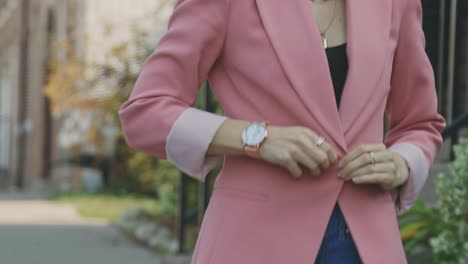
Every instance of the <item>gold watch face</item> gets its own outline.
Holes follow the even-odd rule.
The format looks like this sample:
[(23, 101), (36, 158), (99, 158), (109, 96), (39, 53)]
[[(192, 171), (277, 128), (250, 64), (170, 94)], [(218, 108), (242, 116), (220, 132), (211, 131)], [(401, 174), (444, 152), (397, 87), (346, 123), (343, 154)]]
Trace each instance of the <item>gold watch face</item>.
[(243, 129), (242, 138), (244, 145), (248, 145), (253, 146), (258, 144), (262, 142), (264, 139), (266, 135), (266, 128), (262, 123), (258, 123), (254, 122)]

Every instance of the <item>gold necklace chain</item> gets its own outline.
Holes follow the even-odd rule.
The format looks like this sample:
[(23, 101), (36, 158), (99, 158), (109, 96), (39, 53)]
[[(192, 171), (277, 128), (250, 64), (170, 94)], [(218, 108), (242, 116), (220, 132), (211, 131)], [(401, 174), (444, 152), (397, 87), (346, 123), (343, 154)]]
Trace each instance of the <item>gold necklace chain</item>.
[(326, 34), (330, 28), (334, 21), (336, 16), (336, 12), (339, 0), (335, 0), (335, 5), (333, 11), (333, 15), (329, 23), (325, 29), (324, 31), (321, 31), (319, 27), (319, 30), (321, 35), (322, 41), (324, 48), (327, 48), (328, 46), (328, 41), (326, 37)]

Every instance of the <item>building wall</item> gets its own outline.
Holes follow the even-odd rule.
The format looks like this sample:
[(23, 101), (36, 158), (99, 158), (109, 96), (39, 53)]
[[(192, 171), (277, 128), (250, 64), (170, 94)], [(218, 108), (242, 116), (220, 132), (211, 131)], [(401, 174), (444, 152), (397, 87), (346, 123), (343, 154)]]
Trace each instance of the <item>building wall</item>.
[(19, 47), (20, 41), (18, 33), (20, 29), (19, 2), (14, 0), (0, 0), (0, 35), (2, 36), (0, 39), (0, 183), (5, 184), (9, 182), (11, 173), (15, 170), (14, 162), (15, 160), (13, 156), (15, 152), (17, 128), (16, 124), (17, 114), (16, 101), (18, 97), (18, 73)]
[(2, 66), (0, 69), (0, 178), (4, 181), (8, 174), (8, 172), (11, 168), (11, 155), (10, 153), (13, 149), (15, 128), (13, 125), (16, 118), (16, 113), (13, 108), (14, 101), (17, 97), (16, 91), (18, 71), (17, 62), (15, 56), (18, 52), (16, 45), (12, 45), (3, 51), (8, 53), (6, 54), (1, 54), (2, 58), (0, 62)]
[[(47, 102), (43, 90), (47, 74), (47, 63), (53, 53), (61, 63), (66, 63), (66, 56), (64, 50), (54, 49), (50, 39), (50, 33), (55, 40), (67, 39), (72, 43), (75, 53), (86, 58), (89, 63), (103, 62), (105, 53), (118, 43), (131, 39), (131, 28), (133, 24), (141, 25), (148, 30), (161, 31), (161, 26), (155, 26), (160, 18), (164, 23), (170, 13), (173, 1), (157, 0), (6, 0), (0, 0), (0, 160), (0, 181), (12, 186), (22, 183), (25, 188), (34, 188), (41, 185), (49, 171), (46, 169), (56, 165), (50, 163), (61, 159), (56, 140), (56, 132), (61, 120), (48, 120)], [(27, 26), (22, 24), (24, 3), (29, 3), (28, 20)], [(27, 29), (27, 45), (22, 47), (22, 31)], [(112, 35), (106, 36), (107, 25), (113, 24), (115, 30)], [(156, 13), (159, 6), (164, 8)], [(169, 4), (161, 5), (162, 1)], [(26, 65), (23, 70), (22, 65)]]
[(102, 63), (105, 59), (105, 54), (109, 51), (117, 44), (128, 41), (132, 38), (132, 27), (137, 26), (153, 35), (165, 29), (165, 24), (172, 10), (174, 2), (173, 0), (102, 0), (98, 1), (90, 0), (84, 0), (81, 7), (82, 13), (80, 21), (80, 34), (85, 37), (81, 39), (85, 41), (83, 44), (84, 52), (88, 62), (95, 63)]
[[(29, 7), (27, 28), (22, 24), (25, 20), (22, 12), (26, 1), (12, 0), (1, 0), (0, 5), (0, 56), (0, 81), (0, 93), (2, 105), (0, 109), (1, 122), (0, 127), (1, 134), (0, 155), (0, 167), (4, 168), (4, 177), (11, 186), (21, 182), (26, 187), (33, 187), (42, 183), (45, 162), (44, 153), (44, 142), (45, 132), (44, 123), (46, 114), (45, 99), (43, 92), (48, 55), (48, 22), (49, 14), (55, 14), (63, 12), (63, 1), (53, 0), (29, 1)], [(22, 31), (27, 29), (27, 46), (22, 46)], [(66, 21), (56, 20), (57, 25), (66, 24)]]

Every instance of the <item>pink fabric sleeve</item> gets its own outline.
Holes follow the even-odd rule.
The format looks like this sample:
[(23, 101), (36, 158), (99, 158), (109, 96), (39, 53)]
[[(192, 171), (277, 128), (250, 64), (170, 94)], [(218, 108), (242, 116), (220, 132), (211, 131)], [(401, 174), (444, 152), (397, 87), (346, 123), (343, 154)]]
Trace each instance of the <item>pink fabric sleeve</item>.
[[(162, 37), (153, 52), (145, 61), (141, 72), (133, 88), (129, 99), (120, 107), (119, 112), (125, 138), (129, 146), (161, 159), (168, 159), (166, 147), (166, 141), (170, 131), (175, 122), (180, 116), (183, 121), (182, 113), (186, 110), (194, 107), (199, 88), (207, 78), (212, 67), (221, 55), (226, 34), (226, 28), (227, 0), (178, 0), (169, 20), (167, 31)], [(195, 169), (201, 164), (194, 165), (194, 160), (200, 160), (199, 154), (206, 148), (206, 138), (199, 136), (205, 132), (196, 129), (197, 133), (185, 140), (194, 146), (202, 148), (193, 150), (194, 156), (182, 166), (199, 177), (205, 169)], [(203, 114), (199, 112), (197, 116), (200, 127), (206, 126), (210, 128), (206, 136), (211, 136), (216, 125), (212, 121), (218, 124), (220, 119), (207, 112)], [(174, 151), (169, 151), (172, 159), (176, 164), (182, 164), (181, 157), (187, 157), (188, 153), (178, 156), (186, 150), (176, 147)], [(179, 132), (170, 137), (172, 142), (180, 139)], [(204, 142), (197, 143), (197, 139)]]
[(182, 171), (196, 178), (201, 181), (205, 180), (206, 176), (220, 161), (225, 155), (206, 155), (209, 146), (218, 129), (227, 117), (215, 114), (194, 108), (188, 108), (181, 114), (172, 127), (167, 138), (166, 147), (167, 159)]
[(400, 214), (409, 210), (412, 205), (423, 188), (426, 180), (428, 176), (430, 167), (429, 166), (423, 152), (416, 146), (410, 143), (397, 143), (388, 148), (389, 151), (399, 153), (408, 163), (410, 170), (410, 175), (406, 182), (393, 190), (392, 193), (397, 211)]
[(391, 89), (388, 97), (385, 111), (389, 121), (389, 130), (384, 139), (384, 143), (389, 149), (402, 155), (411, 167), (411, 174), (407, 181), (392, 193), (396, 203), (395, 206), (399, 214), (406, 212), (413, 204), (417, 198), (428, 176), (428, 172), (443, 141), (441, 134), (446, 125), (445, 119), (437, 112), (437, 99), (433, 69), (425, 51), (425, 37), (422, 28), (422, 8), (420, 0), (406, 0), (407, 5), (402, 16), (394, 62), (391, 83)]

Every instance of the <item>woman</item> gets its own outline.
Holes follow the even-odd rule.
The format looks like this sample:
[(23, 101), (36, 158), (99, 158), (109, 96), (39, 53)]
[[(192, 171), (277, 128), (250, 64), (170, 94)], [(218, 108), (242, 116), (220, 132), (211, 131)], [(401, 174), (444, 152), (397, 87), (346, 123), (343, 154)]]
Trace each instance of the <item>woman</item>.
[[(169, 22), (168, 29), (154, 52), (146, 61), (129, 99), (119, 110), (128, 145), (162, 159), (167, 159), (179, 168), (200, 181), (224, 158), (223, 167), (215, 182), (214, 190), (202, 224), (192, 260), (193, 264), (268, 264), (353, 263), (406, 263), (396, 216), (410, 208), (420, 192), (436, 154), (442, 143), (441, 132), (445, 126), (445, 119), (438, 114), (433, 72), (425, 52), (420, 0), (376, 0), (310, 2), (306, 0), (178, 0)], [(209, 80), (224, 110), (225, 116), (210, 113), (194, 108), (197, 92), (205, 79)], [(384, 114), (389, 118), (389, 132), (384, 136)]]

